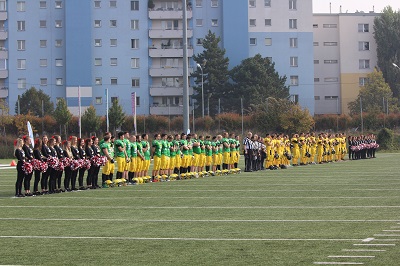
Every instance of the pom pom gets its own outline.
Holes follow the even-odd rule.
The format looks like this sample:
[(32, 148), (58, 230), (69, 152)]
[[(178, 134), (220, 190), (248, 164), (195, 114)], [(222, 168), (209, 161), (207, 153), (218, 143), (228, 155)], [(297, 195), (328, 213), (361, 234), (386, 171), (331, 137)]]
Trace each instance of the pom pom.
[(25, 162), (24, 162), (22, 166), (22, 169), (27, 176), (29, 174), (32, 173), (33, 169), (33, 167), (31, 163)]

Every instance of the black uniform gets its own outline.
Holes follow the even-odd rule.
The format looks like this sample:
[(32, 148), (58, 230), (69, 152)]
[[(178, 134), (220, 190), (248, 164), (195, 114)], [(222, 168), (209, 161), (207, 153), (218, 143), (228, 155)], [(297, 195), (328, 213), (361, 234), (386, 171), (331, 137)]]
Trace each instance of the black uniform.
[[(38, 189), (38, 185), (40, 181), (40, 178), (41, 174), (43, 175), (40, 170), (34, 170), (35, 179), (34, 180), (34, 191), (36, 195), (40, 195), (40, 193)], [(42, 162), (43, 162), (43, 157), (41, 151), (42, 150), (36, 149), (33, 150), (34, 158), (36, 159)]]
[(24, 180), (25, 174), (23, 170), (22, 171), (22, 166), (25, 161), (25, 152), (22, 150), (24, 149), (16, 149), (14, 154), (18, 161), (16, 168), (17, 168), (17, 178), (15, 186), (15, 196), (18, 197), (23, 197), (22, 190), (22, 185)]
[[(24, 144), (22, 148), (24, 150), (25, 154), (25, 159), (29, 162), (34, 158), (33, 151), (34, 150), (30, 147)], [(30, 190), (30, 183), (33, 173), (33, 172), (29, 174), (25, 174), (24, 181), (24, 189), (26, 190)]]
[[(51, 170), (49, 167), (48, 170), (42, 174), (41, 185), (41, 189), (46, 192), (48, 189), (48, 181), (50, 174)], [(46, 159), (50, 156), (51, 152), (50, 148), (47, 145), (43, 144), (42, 147), (41, 154), (42, 152), (43, 160), (46, 161), (48, 160)]]
[[(61, 185), (63, 172), (62, 170), (60, 171), (55, 171), (57, 172), (56, 177), (56, 189), (59, 191), (64, 191), (62, 190), (61, 189)], [(54, 148), (57, 154), (58, 159), (60, 160), (64, 158), (64, 153), (63, 149), (59, 145), (55, 145)]]

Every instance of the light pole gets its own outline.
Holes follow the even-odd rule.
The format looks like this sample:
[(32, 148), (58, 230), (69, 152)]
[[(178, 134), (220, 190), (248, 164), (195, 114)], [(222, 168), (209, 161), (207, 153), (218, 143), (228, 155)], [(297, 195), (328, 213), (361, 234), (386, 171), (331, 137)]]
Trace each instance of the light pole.
[(392, 64), (393, 66), (400, 70), (400, 68), (397, 64), (393, 63)]
[(204, 118), (204, 79), (203, 70), (202, 66), (198, 63), (197, 62), (197, 67), (200, 68), (202, 77), (201, 88), (202, 104), (202, 118)]

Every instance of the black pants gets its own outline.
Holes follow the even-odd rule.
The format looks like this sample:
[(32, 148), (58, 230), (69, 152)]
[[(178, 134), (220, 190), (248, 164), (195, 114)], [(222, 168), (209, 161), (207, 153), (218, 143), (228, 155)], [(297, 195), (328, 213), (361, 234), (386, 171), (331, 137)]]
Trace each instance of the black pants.
[(88, 172), (86, 182), (87, 186), (92, 186), (93, 181), (93, 177), (94, 171), (95, 166), (92, 165), (88, 171), (86, 172)]
[(42, 173), (41, 185), (41, 189), (44, 190), (48, 190), (48, 180), (50, 172), (50, 168), (48, 168), (46, 172)]
[(98, 187), (98, 178), (100, 167), (101, 166), (94, 166), (94, 168), (92, 174), (92, 186)]
[(57, 179), (56, 188), (58, 189), (62, 189), (61, 188), (62, 179), (63, 171), (57, 171), (57, 177), (56, 175)]
[(33, 173), (32, 173), (25, 175), (24, 180), (24, 189), (26, 190), (30, 190), (30, 185), (31, 179), (33, 175)]
[(252, 169), (252, 152), (248, 151), (248, 153), (244, 155), (245, 157), (245, 171), (251, 171)]
[(78, 170), (73, 170), (71, 176), (71, 188), (74, 189), (76, 188), (76, 181), (78, 173), (79, 170), (77, 169)]
[(34, 180), (34, 192), (38, 192), (38, 185), (40, 181), (40, 178), (41, 172), (42, 171), (36, 170), (34, 172), (35, 179)]
[(79, 171), (79, 175), (78, 179), (79, 187), (83, 187), (83, 180), (86, 169), (84, 168), (80, 168)]
[(22, 194), (22, 186), (24, 179), (25, 175), (22, 169), (22, 162), (18, 162), (17, 167), (17, 178), (15, 186), (15, 191), (16, 189), (15, 195), (17, 196)]
[(69, 189), (69, 185), (71, 181), (72, 173), (72, 169), (71, 171), (70, 167), (66, 167), (64, 170), (65, 174), (64, 181), (64, 189)]
[(49, 192), (54, 193), (56, 189), (56, 185), (57, 179), (58, 171), (57, 171), (52, 168), (48, 168), (50, 169), (49, 176)]

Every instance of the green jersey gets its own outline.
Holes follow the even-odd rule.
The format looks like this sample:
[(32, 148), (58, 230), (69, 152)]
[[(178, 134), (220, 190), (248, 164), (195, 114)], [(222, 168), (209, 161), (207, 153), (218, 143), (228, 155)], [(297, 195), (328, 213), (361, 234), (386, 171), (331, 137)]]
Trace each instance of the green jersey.
[(163, 140), (162, 143), (162, 155), (168, 156), (169, 158), (170, 154), (170, 142), (166, 141), (168, 140)]
[(204, 141), (205, 151), (205, 155), (208, 156), (212, 156), (213, 152), (211, 144), (211, 141), (207, 140)]
[(125, 144), (123, 140), (118, 139), (117, 141), (116, 139), (114, 144), (116, 149), (116, 155), (117, 157), (121, 157), (123, 158), (125, 157), (125, 153), (124, 151), (120, 151), (119, 147), (120, 148), (125, 148)]
[(136, 158), (137, 156), (138, 151), (137, 147), (137, 143), (136, 142), (132, 142), (131, 145), (130, 153), (131, 153), (132, 158)]
[(225, 138), (223, 138), (221, 142), (223, 146), (223, 152), (230, 152), (230, 146), (229, 139)]
[(187, 148), (188, 143), (186, 139), (182, 139), (181, 141), (180, 139), (180, 145), (182, 148), (182, 154), (184, 155), (188, 155), (189, 153), (188, 149), (183, 148), (185, 145)]
[(143, 156), (144, 155), (143, 151), (143, 147), (141, 142), (136, 142), (137, 148), (138, 155), (139, 154)]
[(111, 154), (111, 146), (109, 142), (104, 142), (103, 140), (103, 142), (100, 146), (100, 155), (105, 156), (105, 153), (103, 151), (105, 148), (107, 151), (109, 156), (112, 157)]
[(149, 142), (145, 140), (144, 139), (141, 143), (142, 147), (142, 150), (146, 150), (144, 152), (144, 156), (145, 160), (149, 160), (151, 159), (151, 155), (149, 146)]
[(153, 156), (161, 157), (161, 155), (162, 145), (160, 140), (153, 140), (152, 143), (152, 147), (154, 148), (154, 152)]
[(126, 152), (129, 159), (131, 156), (131, 143), (128, 139), (124, 139), (124, 143), (126, 148)]
[(193, 147), (193, 153), (195, 154), (199, 154), (201, 153), (201, 149), (200, 145), (201, 145), (200, 141), (196, 139), (192, 139)]

